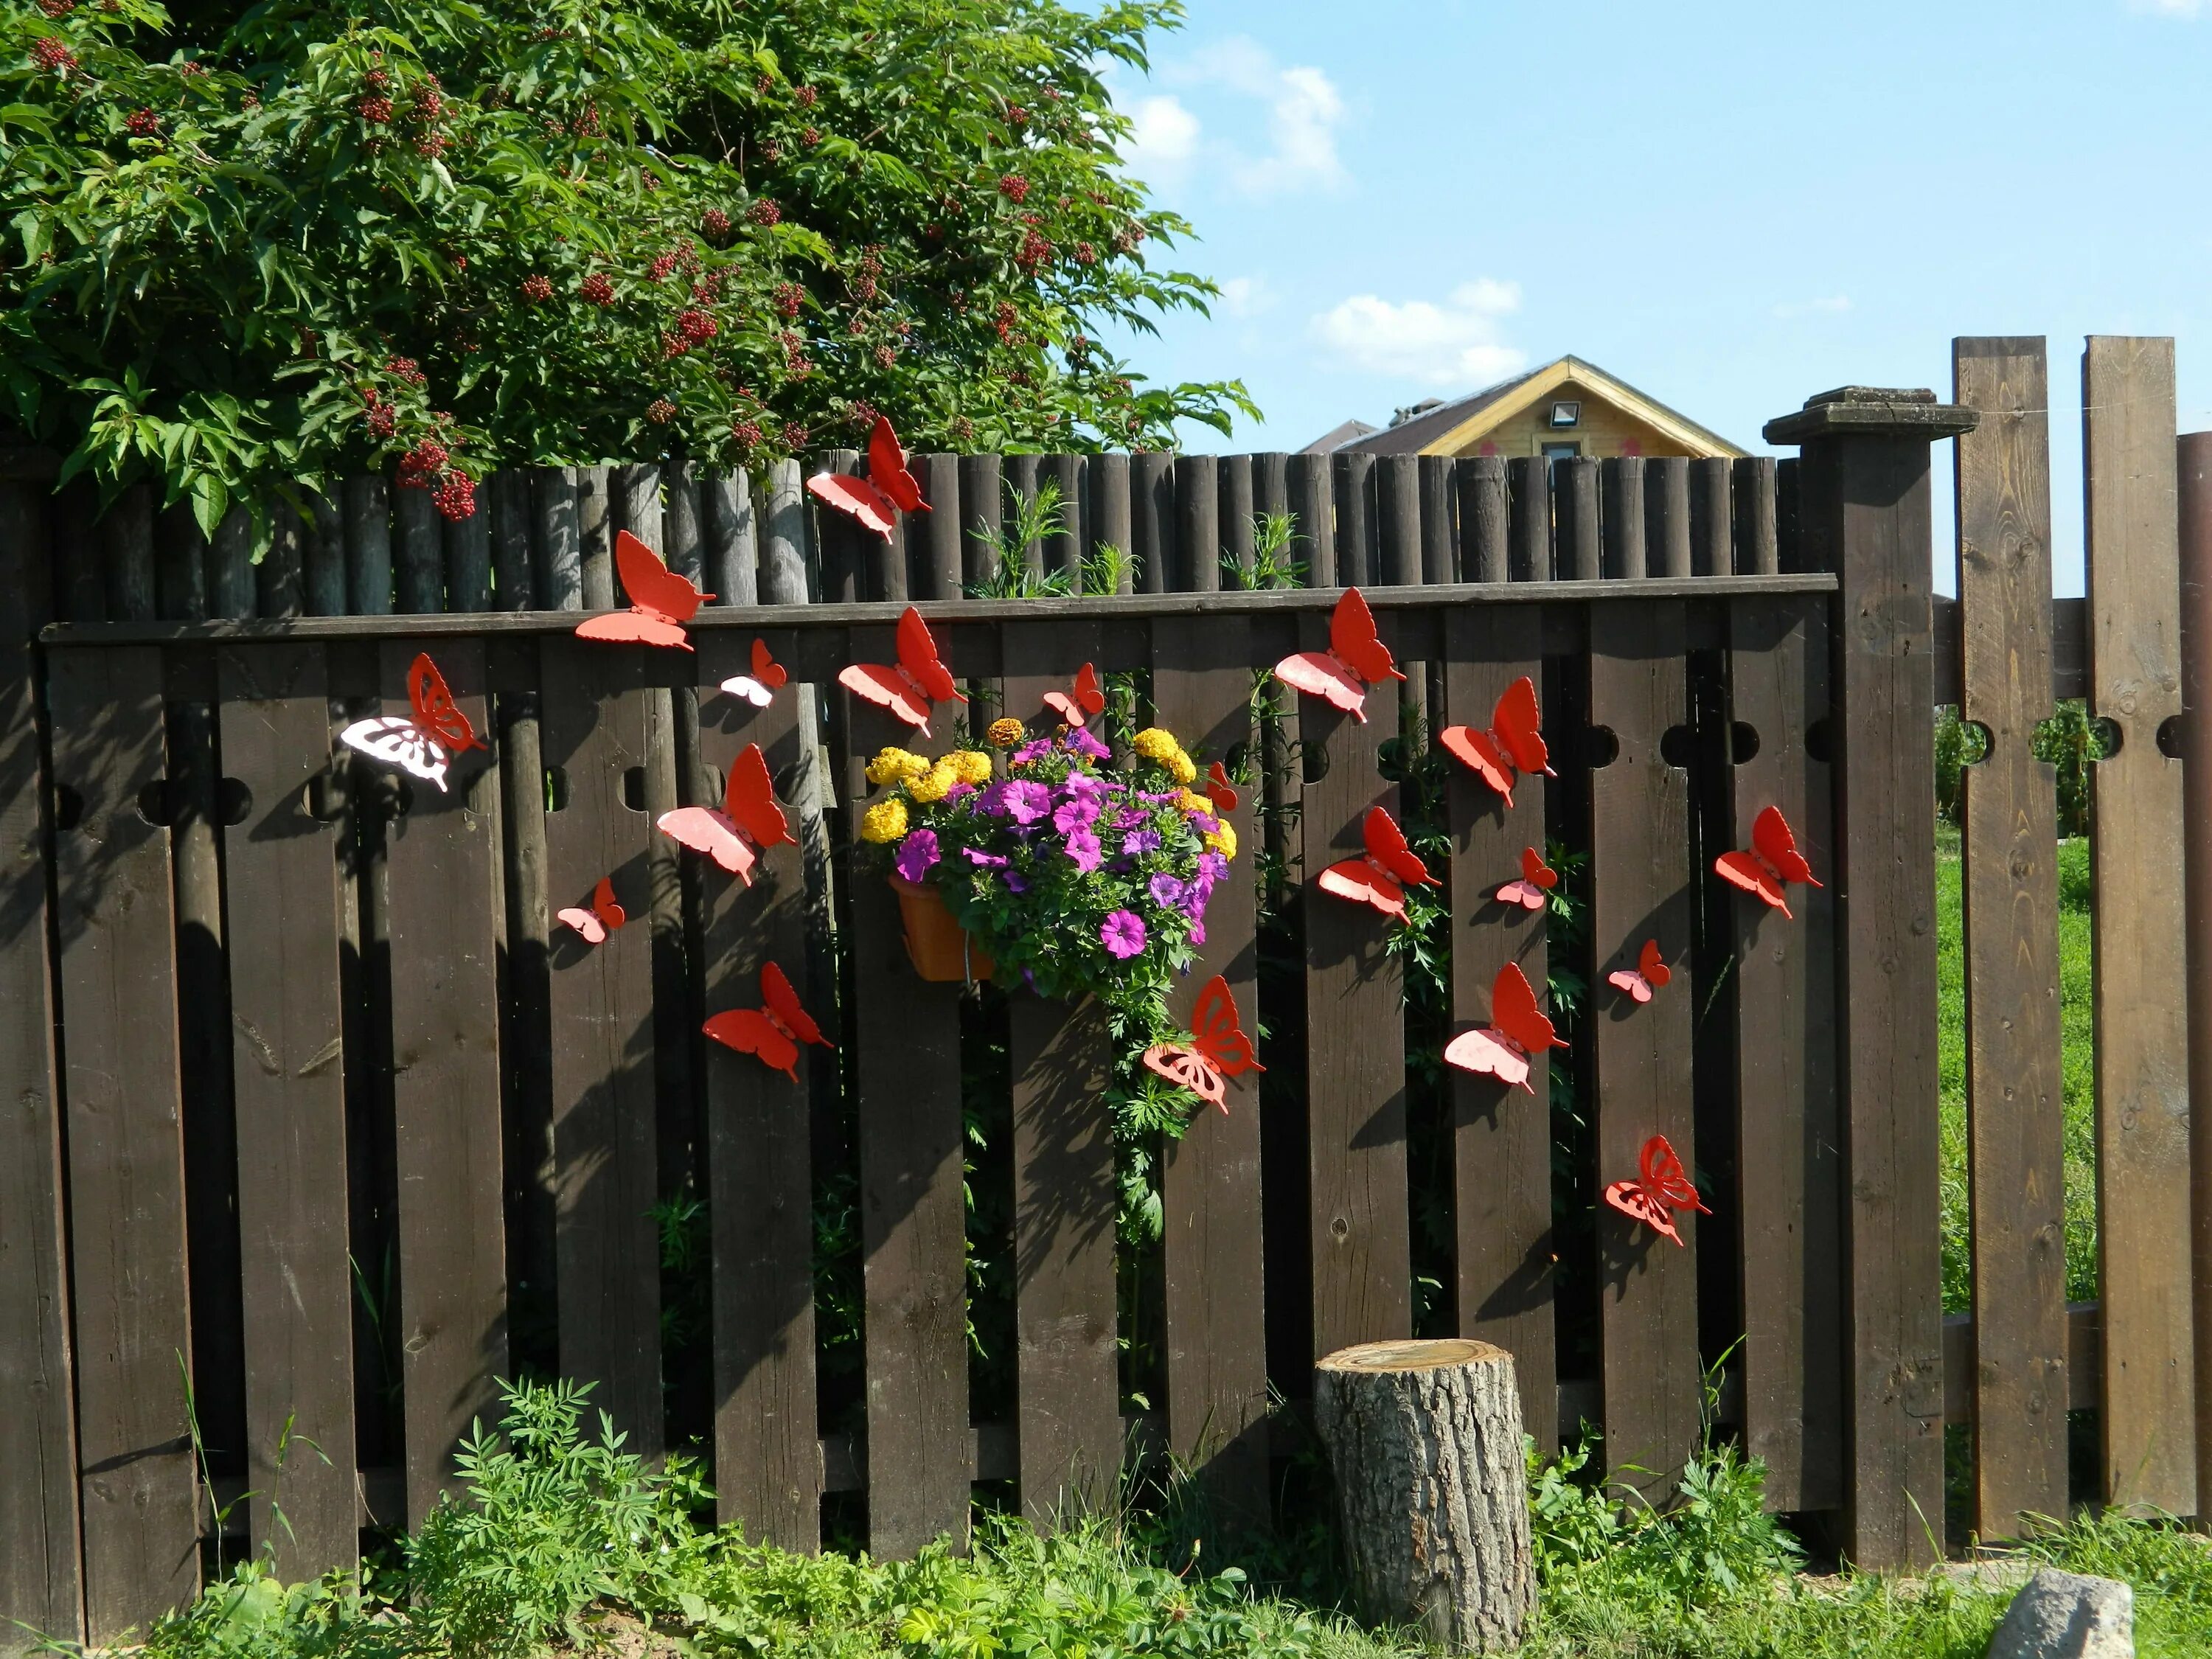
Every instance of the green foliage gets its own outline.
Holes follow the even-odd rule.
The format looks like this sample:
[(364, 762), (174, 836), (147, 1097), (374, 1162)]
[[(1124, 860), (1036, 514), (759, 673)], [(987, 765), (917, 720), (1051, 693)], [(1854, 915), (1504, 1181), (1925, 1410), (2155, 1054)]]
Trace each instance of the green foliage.
[[(2082, 699), (2061, 700), (2052, 715), (2038, 725), (2030, 745), (2036, 758), (2052, 767), (2055, 777), (2057, 823), (2061, 837), (2085, 836), (2089, 831), (2089, 779), (2095, 763), (2108, 752), (2103, 723), (2091, 719)], [(1982, 728), (1962, 721), (1958, 708), (1945, 705), (1936, 711), (1935, 744), (1937, 805), (1941, 819), (1955, 828), (1963, 826), (1963, 774), (1984, 757), (1987, 744)]]
[(880, 410), (915, 443), (963, 448), (1164, 444), (1182, 418), (1221, 428), (1249, 402), (1238, 384), (1144, 386), (1092, 335), (1204, 306), (1212, 285), (1152, 261), (1188, 227), (1150, 206), (1116, 153), (1129, 131), (1099, 78), (1109, 65), (1143, 66), (1151, 33), (1180, 21), (1176, 0), (1118, 0), (1081, 9), (1058, 0), (378, 0), (343, 8), (317, 0), (9, 1), (0, 73), (0, 377), (18, 421), (110, 490), (149, 476), (212, 528), (233, 500), (416, 453), (423, 483), (507, 464), (681, 454), (739, 464), (860, 433)]

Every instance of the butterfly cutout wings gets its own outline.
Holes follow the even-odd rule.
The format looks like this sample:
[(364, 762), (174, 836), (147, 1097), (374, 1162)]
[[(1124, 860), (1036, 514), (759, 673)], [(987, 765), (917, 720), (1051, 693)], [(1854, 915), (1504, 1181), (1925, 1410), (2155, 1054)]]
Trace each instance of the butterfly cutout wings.
[(603, 944), (610, 933), (626, 925), (627, 913), (616, 899), (611, 879), (603, 876), (595, 885), (589, 908), (565, 908), (556, 911), (556, 919), (579, 933), (590, 945)]
[(868, 475), (865, 477), (848, 474), (819, 474), (808, 480), (807, 489), (824, 504), (852, 518), (887, 541), (892, 533), (897, 514), (931, 510), (906, 464), (905, 454), (887, 417), (878, 415), (870, 437)]
[(1302, 693), (1318, 696), (1364, 723), (1366, 718), (1364, 705), (1368, 689), (1386, 679), (1405, 680), (1388, 648), (1379, 640), (1370, 608), (1355, 586), (1346, 590), (1331, 615), (1329, 650), (1297, 653), (1279, 660), (1273, 671), (1276, 678)]
[(1322, 892), (1369, 905), (1383, 915), (1405, 919), (1404, 888), (1407, 885), (1434, 884), (1434, 878), (1407, 842), (1401, 830), (1386, 810), (1379, 806), (1370, 808), (1362, 824), (1365, 855), (1328, 866), (1316, 879)]
[(795, 1066), (800, 1042), (834, 1048), (822, 1035), (816, 1022), (804, 1011), (786, 974), (771, 960), (762, 967), (760, 980), (763, 1005), (760, 1008), (732, 1010), (710, 1017), (702, 1027), (706, 1036), (738, 1052), (756, 1055), (769, 1069), (783, 1071), (795, 1085), (798, 1080)]
[(1554, 775), (1548, 764), (1548, 749), (1540, 733), (1540, 716), (1533, 678), (1523, 675), (1507, 687), (1496, 703), (1491, 726), (1485, 730), (1466, 726), (1448, 726), (1437, 732), (1438, 741), (1456, 759), (1472, 769), (1503, 797), (1507, 808), (1512, 806), (1512, 793), (1519, 775)]
[(926, 736), (933, 703), (945, 701), (966, 702), (939, 658), (929, 629), (918, 611), (909, 605), (899, 619), (896, 638), (898, 662), (892, 664), (854, 664), (840, 672), (839, 683), (864, 699), (884, 708)]
[(1524, 848), (1522, 856), (1522, 877), (1500, 887), (1494, 895), (1500, 903), (1518, 904), (1532, 912), (1544, 908), (1549, 890), (1556, 886), (1559, 878), (1557, 872), (1547, 866), (1534, 848)]
[(1780, 811), (1770, 804), (1754, 819), (1751, 849), (1724, 853), (1716, 860), (1715, 871), (1729, 883), (1756, 896), (1771, 907), (1780, 909), (1786, 918), (1792, 916), (1787, 903), (1785, 884), (1792, 882), (1815, 887), (1821, 886), (1797, 848), (1795, 836)]
[(410, 714), (369, 717), (349, 724), (341, 733), (341, 742), (371, 757), (395, 764), (445, 791), (447, 768), (453, 755), (469, 749), (487, 747), (455, 702), (443, 678), (427, 653), (418, 653), (409, 667), (406, 678)]
[(1650, 1002), (1656, 990), (1664, 988), (1671, 980), (1672, 971), (1666, 964), (1656, 939), (1649, 938), (1642, 947), (1635, 969), (1620, 969), (1607, 975), (1607, 982), (1632, 998), (1638, 1005)]
[(734, 677), (720, 683), (720, 690), (745, 700), (757, 708), (768, 708), (775, 693), (788, 682), (787, 670), (775, 662), (764, 641), (757, 637), (751, 643), (750, 673)]
[(721, 808), (682, 807), (659, 816), (656, 826), (679, 843), (710, 855), (717, 865), (749, 884), (758, 854), (775, 846), (793, 842), (787, 819), (775, 798), (772, 781), (758, 744), (749, 744), (741, 751), (731, 767)]
[(1187, 1044), (1162, 1044), (1148, 1048), (1142, 1056), (1146, 1067), (1173, 1083), (1190, 1090), (1202, 1100), (1226, 1112), (1225, 1079), (1251, 1071), (1265, 1071), (1257, 1060), (1249, 1036), (1243, 1030), (1234, 1000), (1224, 977), (1217, 974), (1201, 990), (1194, 1010), (1194, 1041)]
[(1566, 1046), (1557, 1038), (1553, 1024), (1540, 1010), (1532, 988), (1517, 963), (1509, 962), (1501, 968), (1493, 982), (1491, 1024), (1460, 1034), (1447, 1045), (1443, 1056), (1446, 1063), (1471, 1073), (1495, 1077), (1501, 1082), (1534, 1092), (1528, 1081), (1533, 1055), (1555, 1046)]
[(615, 540), (615, 561), (631, 606), (628, 611), (596, 615), (576, 626), (576, 637), (603, 641), (631, 642), (691, 650), (684, 624), (690, 621), (703, 600), (715, 596), (703, 592), (686, 578), (670, 571), (659, 556), (629, 532), (619, 531)]
[(1665, 1136), (1655, 1134), (1645, 1144), (1641, 1152), (1639, 1177), (1609, 1183), (1603, 1194), (1607, 1203), (1634, 1221), (1646, 1224), (1681, 1248), (1684, 1244), (1674, 1220), (1676, 1214), (1690, 1211), (1711, 1214)]
[(1093, 663), (1085, 662), (1078, 671), (1070, 690), (1064, 692), (1054, 690), (1044, 693), (1042, 701), (1071, 727), (1085, 726), (1087, 720), (1103, 711), (1105, 701)]

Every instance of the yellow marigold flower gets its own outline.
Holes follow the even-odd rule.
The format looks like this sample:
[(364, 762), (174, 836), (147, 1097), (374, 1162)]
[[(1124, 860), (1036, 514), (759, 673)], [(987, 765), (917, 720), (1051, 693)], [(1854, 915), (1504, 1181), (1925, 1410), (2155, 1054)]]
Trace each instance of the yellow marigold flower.
[(1232, 860), (1237, 856), (1237, 837), (1232, 825), (1225, 820), (1218, 820), (1216, 831), (1203, 837), (1205, 844), (1210, 848), (1218, 852), (1225, 858)]
[(867, 764), (866, 775), (871, 782), (878, 786), (910, 781), (923, 775), (929, 769), (931, 763), (923, 757), (896, 746), (886, 746)]
[(864, 813), (860, 830), (863, 839), (872, 843), (886, 843), (902, 839), (908, 830), (908, 815), (905, 802), (896, 796), (874, 804)]
[(1164, 766), (1170, 765), (1170, 757), (1182, 753), (1180, 744), (1171, 732), (1158, 726), (1138, 732), (1133, 740), (1133, 747), (1139, 755)]
[(915, 801), (928, 804), (941, 800), (959, 779), (958, 772), (946, 761), (941, 760), (923, 776), (912, 781), (908, 787), (908, 793)]
[(987, 740), (996, 748), (1011, 748), (1022, 742), (1027, 734), (1023, 721), (1011, 717), (1003, 717), (993, 721), (987, 730)]
[(1188, 786), (1196, 780), (1198, 772), (1194, 763), (1178, 747), (1162, 762), (1179, 785)]
[(988, 752), (973, 750), (957, 750), (945, 759), (955, 768), (958, 781), (975, 787), (988, 783), (992, 775), (992, 763)]
[(1206, 797), (1185, 788), (1176, 803), (1180, 810), (1186, 813), (1196, 813), (1212, 816), (1216, 812), (1213, 803)]

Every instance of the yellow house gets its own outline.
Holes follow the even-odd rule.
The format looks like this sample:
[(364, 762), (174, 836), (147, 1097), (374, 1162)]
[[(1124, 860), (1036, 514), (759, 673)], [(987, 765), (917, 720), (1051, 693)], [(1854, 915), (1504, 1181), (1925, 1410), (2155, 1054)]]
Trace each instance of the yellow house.
[(1351, 452), (1376, 454), (1475, 455), (1610, 458), (1618, 456), (1736, 458), (1747, 452), (1588, 362), (1570, 356), (1460, 399), (1429, 401), (1400, 411), (1389, 428), (1376, 428), (1354, 420), (1345, 423), (1308, 447), (1306, 453)]

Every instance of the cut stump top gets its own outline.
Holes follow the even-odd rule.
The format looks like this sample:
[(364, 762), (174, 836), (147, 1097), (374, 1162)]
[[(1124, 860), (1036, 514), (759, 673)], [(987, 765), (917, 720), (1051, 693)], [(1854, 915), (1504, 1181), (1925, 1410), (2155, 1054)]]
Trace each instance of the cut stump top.
[(1385, 1340), (1357, 1345), (1334, 1352), (1317, 1362), (1317, 1370), (1327, 1371), (1419, 1371), (1484, 1362), (1494, 1358), (1510, 1358), (1506, 1351), (1477, 1340), (1452, 1339)]

